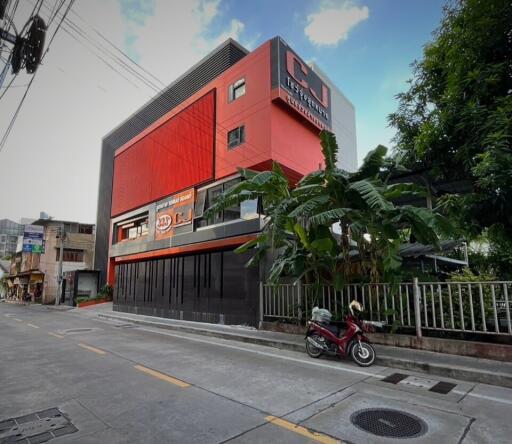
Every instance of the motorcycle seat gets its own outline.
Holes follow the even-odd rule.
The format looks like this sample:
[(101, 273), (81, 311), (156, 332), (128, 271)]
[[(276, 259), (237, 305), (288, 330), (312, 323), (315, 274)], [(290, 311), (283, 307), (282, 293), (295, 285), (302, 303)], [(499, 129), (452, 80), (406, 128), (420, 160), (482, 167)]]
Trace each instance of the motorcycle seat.
[(337, 337), (338, 337), (340, 329), (336, 325), (324, 323), (321, 325), (332, 333)]

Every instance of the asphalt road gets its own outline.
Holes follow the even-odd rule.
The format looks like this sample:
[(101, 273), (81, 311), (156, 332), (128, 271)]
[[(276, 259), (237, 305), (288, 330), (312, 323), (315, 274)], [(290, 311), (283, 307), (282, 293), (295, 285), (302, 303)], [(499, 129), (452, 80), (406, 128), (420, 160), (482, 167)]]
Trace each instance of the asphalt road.
[[(0, 444), (17, 429), (19, 442), (84, 443), (304, 443), (312, 442), (393, 443), (510, 443), (512, 434), (512, 390), (497, 387), (417, 374), (376, 366), (364, 370), (348, 362), (330, 358), (313, 360), (303, 354), (213, 338), (137, 326), (98, 318), (92, 310), (55, 311), (39, 306), (26, 307), (0, 303)], [(409, 439), (386, 438), (364, 431), (351, 422), (360, 410), (376, 408), (405, 412), (413, 421), (408, 428), (400, 426), (396, 417), (367, 418), (369, 426), (387, 434), (411, 433), (417, 436)], [(440, 381), (455, 384), (448, 393), (437, 393), (429, 390)], [(407, 373), (400, 382), (393, 383), (382, 380), (393, 373)]]

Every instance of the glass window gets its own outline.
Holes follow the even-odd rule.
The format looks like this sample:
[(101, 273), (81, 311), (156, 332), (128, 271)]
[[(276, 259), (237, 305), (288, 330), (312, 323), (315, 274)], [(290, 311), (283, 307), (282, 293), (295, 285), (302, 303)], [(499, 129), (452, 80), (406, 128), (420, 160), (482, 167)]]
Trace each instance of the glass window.
[[(258, 199), (253, 200), (245, 201), (238, 205), (238, 204), (227, 208), (221, 212), (217, 213), (213, 219), (207, 220), (201, 217), (195, 219), (196, 228), (242, 219), (248, 220), (259, 216), (258, 209)], [(206, 190), (206, 195), (204, 209), (209, 208), (220, 194), (227, 191), (240, 182), (241, 178), (236, 178)]]
[(227, 140), (229, 148), (233, 148), (245, 142), (245, 129), (244, 125), (234, 129), (228, 132), (228, 140)]
[(91, 225), (79, 225), (79, 233), (86, 234), (93, 234), (93, 226)]
[(115, 232), (117, 236), (116, 242), (119, 242), (129, 240), (134, 240), (148, 235), (148, 215), (143, 215), (145, 216), (140, 216), (117, 223), (115, 228)]
[[(222, 193), (223, 189), (222, 185), (219, 186), (210, 188), (207, 192), (207, 201), (209, 206), (211, 206)], [(215, 224), (223, 222), (223, 216), (222, 212), (219, 212), (214, 215), (212, 223)]]
[(243, 78), (238, 80), (231, 85), (229, 87), (228, 97), (228, 101), (231, 102), (235, 100), (244, 95), (246, 91), (246, 87), (245, 78)]
[(240, 207), (240, 218), (247, 220), (250, 219), (256, 218), (259, 216), (258, 209), (258, 199), (251, 199), (253, 200), (249, 200), (241, 202)]
[[(67, 249), (65, 248), (63, 252), (63, 262), (83, 262), (84, 258), (84, 252), (83, 250), (73, 249)], [(61, 249), (57, 248), (56, 252), (56, 260), (59, 261), (60, 259), (60, 250)]]

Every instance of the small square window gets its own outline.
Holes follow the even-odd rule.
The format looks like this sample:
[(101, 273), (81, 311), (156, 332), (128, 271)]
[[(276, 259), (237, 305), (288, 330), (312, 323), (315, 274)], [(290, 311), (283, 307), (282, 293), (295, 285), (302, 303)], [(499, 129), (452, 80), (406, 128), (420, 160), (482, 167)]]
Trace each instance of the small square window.
[(245, 127), (243, 126), (239, 126), (241, 127), (236, 128), (231, 131), (228, 132), (227, 143), (228, 141), (228, 146), (229, 148), (233, 148), (245, 142)]
[(246, 89), (245, 79), (243, 78), (238, 80), (231, 85), (229, 87), (228, 97), (228, 101), (231, 102), (235, 100), (244, 95), (245, 95)]

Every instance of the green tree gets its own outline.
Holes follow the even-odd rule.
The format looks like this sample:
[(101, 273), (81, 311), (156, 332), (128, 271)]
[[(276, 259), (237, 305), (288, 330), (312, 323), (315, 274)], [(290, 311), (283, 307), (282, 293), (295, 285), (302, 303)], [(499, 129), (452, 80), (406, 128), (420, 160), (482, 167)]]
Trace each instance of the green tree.
[[(449, 231), (450, 225), (440, 214), (427, 209), (392, 203), (400, 196), (424, 194), (423, 188), (408, 183), (392, 184), (388, 183), (391, 172), (400, 167), (386, 158), (387, 148), (379, 146), (368, 154), (358, 171), (353, 174), (337, 168), (338, 147), (334, 135), (323, 130), (320, 136), (325, 168), (307, 175), (292, 189), (279, 165), (275, 163), (272, 171), (258, 172), (247, 170), (240, 170), (243, 180), (219, 197), (206, 212), (207, 217), (242, 201), (257, 198), (261, 199), (266, 221), (263, 231), (257, 238), (240, 247), (238, 251), (254, 248), (256, 252), (249, 263), (258, 261), (269, 252), (274, 258), (268, 279), (275, 282), (284, 275), (302, 278), (308, 283), (328, 283), (339, 287), (348, 282), (362, 279), (377, 282), (383, 278), (389, 280), (400, 272), (401, 258), (398, 253), (400, 245), (411, 233), (418, 241), (428, 244), (438, 244), (440, 234)], [(339, 223), (339, 234), (334, 234), (332, 228), (334, 223)]]
[[(325, 169), (308, 175), (301, 180), (292, 194), (300, 203), (290, 214), (306, 227), (316, 228), (321, 227), (328, 229), (335, 223), (339, 223), (340, 231), (338, 248), (339, 252), (330, 278), (337, 287), (356, 278), (376, 282), (383, 279), (390, 281), (399, 275), (402, 262), (399, 252), (400, 245), (413, 235), (419, 242), (430, 245), (439, 245), (440, 235), (449, 235), (452, 228), (445, 218), (436, 212), (425, 208), (395, 204), (396, 200), (401, 197), (415, 197), (426, 194), (424, 188), (411, 183), (388, 183), (392, 173), (402, 168), (386, 157), (387, 148), (380, 145), (366, 156), (360, 168), (354, 173), (349, 173), (336, 167), (339, 149), (333, 134), (326, 132), (321, 132), (321, 141), (325, 162)], [(359, 269), (359, 273), (354, 273), (355, 263)]]
[(408, 90), (398, 95), (399, 105), (397, 111), (389, 116), (389, 123), (397, 129), (397, 154), (409, 168), (428, 167), (436, 180), (465, 180), (470, 182), (472, 191), (464, 195), (447, 197), (440, 200), (440, 208), (458, 223), (459, 228), (470, 238), (485, 234), (490, 242), (491, 258), (502, 275), (512, 268), (512, 28), (512, 8), (509, 0), (460, 0), (448, 3), (444, 10), (444, 17), (431, 42), (426, 45), (422, 59), (413, 63), (413, 77)]

